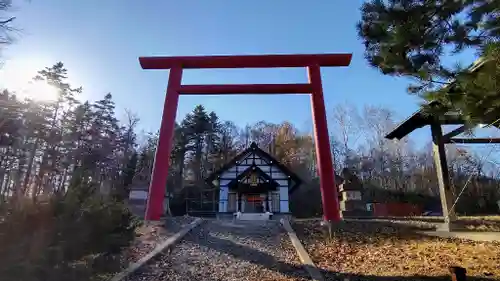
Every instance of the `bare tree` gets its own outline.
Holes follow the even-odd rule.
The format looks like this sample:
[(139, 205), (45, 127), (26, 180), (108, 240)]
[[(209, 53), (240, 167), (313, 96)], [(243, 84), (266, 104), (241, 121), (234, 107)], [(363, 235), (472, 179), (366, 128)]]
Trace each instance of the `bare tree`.
[(342, 137), (334, 137), (343, 145), (342, 149), (343, 159), (335, 159), (336, 162), (341, 161), (345, 168), (349, 162), (350, 150), (354, 149), (358, 141), (362, 135), (362, 131), (360, 129), (360, 118), (357, 107), (351, 104), (345, 103), (336, 105), (333, 109), (333, 116), (332, 114), (334, 132), (339, 133)]
[(137, 134), (135, 133), (137, 125), (138, 125), (140, 120), (137, 114), (128, 109), (125, 109), (125, 126), (122, 128), (123, 132), (124, 158), (126, 163), (134, 149), (137, 142)]
[(7, 45), (11, 43), (12, 43), (12, 38), (10, 34), (14, 29), (11, 24), (15, 19), (15, 17), (8, 15), (8, 11), (11, 10), (12, 6), (12, 0), (0, 0), (0, 45)]

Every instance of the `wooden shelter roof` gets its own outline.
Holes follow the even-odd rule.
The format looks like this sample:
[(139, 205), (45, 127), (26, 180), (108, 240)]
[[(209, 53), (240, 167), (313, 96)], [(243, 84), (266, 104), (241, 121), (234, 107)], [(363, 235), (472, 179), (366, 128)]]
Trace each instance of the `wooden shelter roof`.
[[(425, 113), (423, 108), (421, 108), (406, 119), (397, 126), (390, 132), (386, 136), (386, 138), (391, 139), (401, 139), (409, 134), (415, 130), (423, 127), (437, 121), (440, 125), (465, 125), (465, 120), (460, 113), (456, 112), (450, 111), (443, 115), (439, 116), (431, 116)], [(478, 71), (484, 65), (486, 61), (484, 59), (480, 58), (473, 63), (467, 71), (472, 72)], [(432, 101), (426, 105), (429, 107), (438, 106), (440, 102), (436, 101)], [(453, 82), (446, 86), (449, 88), (453, 87), (454, 83)], [(498, 123), (495, 127), (499, 127)]]

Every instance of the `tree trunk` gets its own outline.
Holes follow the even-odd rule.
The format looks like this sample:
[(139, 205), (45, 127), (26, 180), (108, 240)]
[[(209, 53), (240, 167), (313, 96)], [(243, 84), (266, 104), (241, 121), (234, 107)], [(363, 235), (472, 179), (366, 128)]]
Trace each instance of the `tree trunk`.
[(179, 164), (178, 162), (179, 167), (178, 180), (179, 186), (179, 190), (182, 190), (184, 186), (184, 170), (185, 152), (186, 154), (185, 150), (182, 150), (182, 153), (179, 153)]
[(67, 180), (68, 175), (68, 171), (69, 167), (67, 167), (66, 169), (65, 167), (63, 174), (61, 178), (61, 180), (57, 189), (56, 192), (62, 191), (63, 190)]
[(10, 190), (10, 173), (11, 172), (7, 173), (5, 182), (4, 191), (3, 193), (5, 197)]
[(42, 185), (43, 183), (43, 178), (46, 168), (45, 170), (47, 159), (47, 150), (45, 150), (43, 156), (42, 155), (42, 160), (39, 166), (38, 174), (36, 178), (36, 182), (34, 186), (37, 187), (34, 189), (43, 189)]
[(21, 156), (19, 162), (19, 164), (15, 177), (13, 200), (15, 200), (15, 202), (19, 202), (19, 201), (24, 194), (25, 194), (26, 190), (23, 189), (22, 182), (21, 180), (23, 171), (24, 162), (25, 158)]
[(38, 148), (39, 140), (38, 136), (34, 141), (33, 146), (31, 152), (31, 153), (27, 167), (27, 168), (24, 180), (23, 187), (26, 190), (30, 181), (31, 172), (33, 167), (35, 155)]

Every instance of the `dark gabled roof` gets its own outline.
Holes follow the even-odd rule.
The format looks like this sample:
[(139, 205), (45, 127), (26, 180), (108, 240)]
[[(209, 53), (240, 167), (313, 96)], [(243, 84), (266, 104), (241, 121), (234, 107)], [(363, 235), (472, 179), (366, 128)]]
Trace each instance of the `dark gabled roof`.
[(278, 161), (272, 156), (268, 153), (258, 147), (258, 145), (253, 141), (250, 146), (224, 165), (218, 170), (213, 173), (205, 180), (210, 186), (214, 187), (212, 182), (216, 177), (220, 175), (235, 165), (245, 157), (248, 153), (252, 152), (261, 157), (268, 160), (272, 161), (274, 165), (278, 167), (283, 173), (288, 176), (294, 181), (294, 185), (289, 190), (290, 193), (298, 187), (302, 182), (300, 178), (287, 167)]
[[(271, 190), (276, 190), (281, 185), (272, 178), (256, 165), (253, 165), (249, 167), (230, 182), (226, 185), (230, 188), (235, 188), (242, 191), (257, 192), (261, 192)], [(240, 181), (254, 172), (258, 173), (259, 178), (263, 179), (265, 181), (257, 185), (258, 186), (253, 186), (248, 183), (242, 182)], [(287, 191), (290, 193), (290, 190)]]

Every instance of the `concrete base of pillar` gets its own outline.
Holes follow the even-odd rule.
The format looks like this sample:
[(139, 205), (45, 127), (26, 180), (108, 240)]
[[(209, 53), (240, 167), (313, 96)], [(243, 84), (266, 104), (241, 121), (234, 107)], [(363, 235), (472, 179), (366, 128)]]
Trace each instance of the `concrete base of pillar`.
[(293, 216), (289, 213), (274, 213), (272, 216), (272, 220), (275, 220), (280, 221), (282, 219), (286, 219), (287, 221), (291, 221), (293, 220)]
[(455, 222), (448, 222), (446, 223), (442, 223), (437, 226), (436, 231), (450, 232), (459, 231), (463, 231), (467, 230), (464, 226), (459, 224)]

